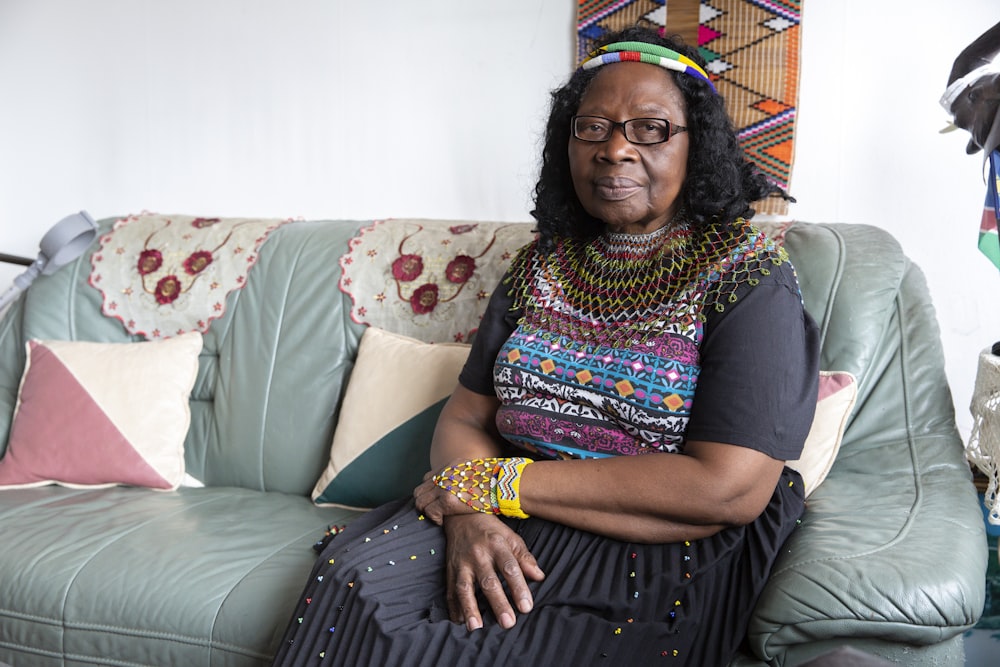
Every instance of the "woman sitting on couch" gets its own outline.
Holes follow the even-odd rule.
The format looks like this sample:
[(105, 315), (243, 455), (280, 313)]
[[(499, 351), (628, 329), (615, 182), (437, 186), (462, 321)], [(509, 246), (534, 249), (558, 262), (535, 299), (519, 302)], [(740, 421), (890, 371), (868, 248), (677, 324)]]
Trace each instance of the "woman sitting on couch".
[(432, 471), (410, 501), (386, 505), (358, 519), (326, 546), (302, 595), (275, 662), (282, 665), (492, 665), (649, 664), (726, 665), (736, 651), (775, 557), (804, 509), (801, 479), (783, 463), (798, 457), (811, 423), (818, 387), (818, 332), (803, 308), (794, 271), (783, 251), (745, 221), (754, 214), (750, 204), (776, 191), (745, 159), (726, 113), (694, 50), (637, 27), (612, 37), (554, 95), (535, 200), (539, 239), (520, 252), (490, 302), (458, 386), (441, 415), (432, 445)]

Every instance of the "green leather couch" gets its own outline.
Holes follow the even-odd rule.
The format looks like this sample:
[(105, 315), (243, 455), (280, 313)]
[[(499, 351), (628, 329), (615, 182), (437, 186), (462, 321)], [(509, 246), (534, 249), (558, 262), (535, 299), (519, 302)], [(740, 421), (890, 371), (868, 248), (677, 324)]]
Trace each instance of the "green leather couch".
[[(120, 487), (96, 490), (55, 487), (0, 491), (0, 662), (20, 667), (39, 665), (263, 665), (272, 656), (315, 555), (311, 547), (329, 525), (349, 523), (356, 511), (315, 507), (307, 496), (325, 464), (342, 397), (363, 328), (349, 317), (350, 298), (337, 289), (341, 269), (336, 262), (365, 221), (304, 221), (282, 226), (267, 240), (244, 288), (230, 295), (225, 315), (205, 334), (200, 370), (191, 398), (192, 421), (185, 446), (186, 468), (207, 486), (166, 492)], [(909, 665), (962, 665), (962, 633), (976, 623), (984, 604), (986, 553), (982, 516), (954, 419), (935, 318), (923, 277), (888, 234), (870, 226), (797, 223), (786, 232), (785, 245), (797, 269), (806, 306), (822, 327), (822, 368), (849, 371), (859, 380), (859, 396), (837, 460), (825, 482), (811, 495), (802, 524), (785, 547), (754, 614), (740, 665), (795, 665), (845, 644)], [(29, 338), (121, 342), (132, 340), (118, 321), (100, 314), (100, 294), (86, 283), (91, 263), (87, 255), (51, 276), (39, 278), (0, 321), (0, 452), (4, 452)]]

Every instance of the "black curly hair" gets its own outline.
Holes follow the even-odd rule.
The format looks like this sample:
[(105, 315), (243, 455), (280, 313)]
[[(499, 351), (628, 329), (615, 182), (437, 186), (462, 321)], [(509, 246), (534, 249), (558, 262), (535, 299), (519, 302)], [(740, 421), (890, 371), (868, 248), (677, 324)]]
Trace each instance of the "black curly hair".
[[(689, 148), (686, 179), (680, 195), (686, 218), (697, 227), (716, 221), (730, 222), (740, 217), (748, 219), (755, 215), (751, 203), (773, 194), (791, 199), (744, 156), (722, 98), (702, 79), (670, 70), (671, 75), (684, 97)], [(553, 92), (550, 113), (546, 127), (540, 174), (534, 193), (534, 209), (530, 212), (537, 222), (542, 250), (549, 250), (557, 237), (593, 238), (604, 229), (603, 223), (587, 213), (576, 196), (571, 177), (568, 153), (571, 119), (577, 112), (581, 99), (600, 68), (590, 70), (577, 70), (563, 86)], [(680, 40), (662, 37), (656, 30), (641, 26), (634, 26), (602, 38), (596, 46), (622, 41), (641, 41), (670, 48), (690, 58), (703, 67), (705, 62), (697, 51)]]

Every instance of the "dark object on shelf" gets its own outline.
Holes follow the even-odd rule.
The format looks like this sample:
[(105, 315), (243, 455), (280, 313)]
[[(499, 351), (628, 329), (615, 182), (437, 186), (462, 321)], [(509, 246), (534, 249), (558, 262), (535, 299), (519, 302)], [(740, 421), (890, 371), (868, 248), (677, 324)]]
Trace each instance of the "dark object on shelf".
[(0, 262), (5, 263), (15, 264), (23, 266), (29, 266), (33, 263), (32, 259), (24, 257), (0, 253)]
[[(42, 238), (39, 245), (40, 252), (35, 260), (25, 260), (23, 264), (28, 267), (24, 273), (14, 278), (13, 284), (6, 292), (0, 293), (0, 312), (10, 303), (40, 275), (50, 275), (64, 265), (80, 256), (97, 235), (97, 224), (85, 210), (65, 217), (53, 226)], [(3, 254), (0, 259), (11, 258), (15, 264), (20, 264), (22, 258)]]
[(948, 81), (948, 86), (942, 101), (946, 109), (953, 114), (955, 126), (970, 131), (972, 137), (966, 149), (969, 155), (984, 149), (986, 156), (1000, 145), (1000, 67), (995, 61), (1000, 51), (1000, 22), (988, 30), (964, 49), (954, 62)]

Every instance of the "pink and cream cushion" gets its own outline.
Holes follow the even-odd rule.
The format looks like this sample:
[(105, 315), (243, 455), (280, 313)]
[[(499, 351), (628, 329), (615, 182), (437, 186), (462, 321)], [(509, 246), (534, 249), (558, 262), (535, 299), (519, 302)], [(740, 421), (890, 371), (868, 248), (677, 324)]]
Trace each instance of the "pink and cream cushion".
[(0, 488), (18, 488), (57, 484), (70, 487), (91, 487), (127, 485), (166, 490), (176, 489), (185, 478), (184, 442), (190, 422), (189, 395), (196, 379), (202, 335), (193, 331), (167, 340), (135, 343), (104, 343), (30, 340), (27, 344), (27, 358), (5, 455), (0, 460)]
[(857, 396), (857, 384), (853, 375), (847, 372), (837, 371), (820, 371), (819, 388), (816, 410), (812, 425), (799, 459), (787, 462), (788, 467), (798, 470), (805, 485), (805, 495), (809, 496), (825, 479), (837, 457), (847, 422), (855, 404)]

